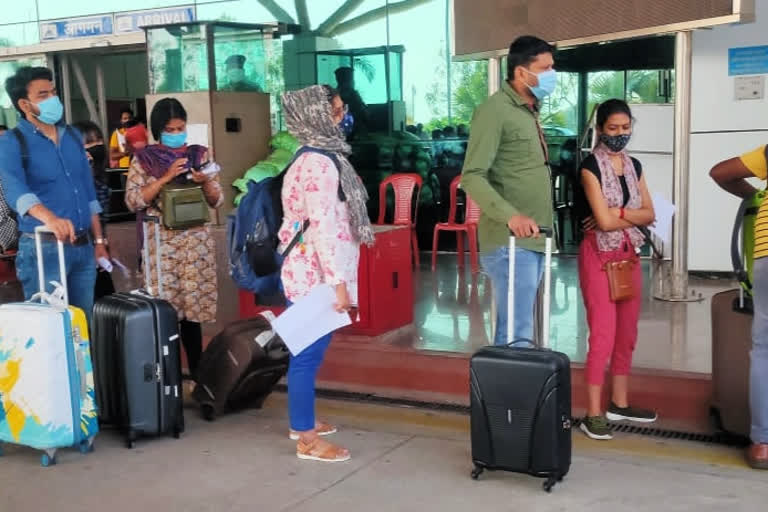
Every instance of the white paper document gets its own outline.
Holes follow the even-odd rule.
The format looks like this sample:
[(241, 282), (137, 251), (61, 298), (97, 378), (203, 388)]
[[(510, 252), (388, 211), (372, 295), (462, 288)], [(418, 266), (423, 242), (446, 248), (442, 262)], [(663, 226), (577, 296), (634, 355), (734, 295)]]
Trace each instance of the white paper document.
[(652, 193), (652, 200), (656, 219), (655, 223), (649, 226), (649, 230), (655, 235), (661, 239), (665, 245), (671, 244), (672, 234), (673, 219), (676, 209), (675, 205), (668, 200), (663, 196), (657, 193)]
[(352, 324), (349, 314), (345, 312), (340, 313), (335, 311), (336, 294), (334, 289), (331, 285), (323, 284), (316, 287), (306, 296), (289, 307), (272, 322), (272, 326), (286, 344), (292, 355), (296, 356), (323, 336), (337, 329)]

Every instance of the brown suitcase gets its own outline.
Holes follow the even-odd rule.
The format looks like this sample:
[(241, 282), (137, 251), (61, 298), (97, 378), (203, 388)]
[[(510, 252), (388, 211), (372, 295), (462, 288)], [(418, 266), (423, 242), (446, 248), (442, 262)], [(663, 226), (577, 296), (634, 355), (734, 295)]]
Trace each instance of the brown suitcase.
[(749, 437), (751, 426), (749, 399), (750, 353), (752, 345), (751, 329), (753, 316), (751, 300), (745, 296), (742, 305), (739, 289), (716, 294), (712, 299), (712, 372), (713, 392), (712, 411), (718, 428), (728, 433)]
[(272, 330), (270, 322), (272, 316), (267, 311), (252, 318), (235, 322), (229, 325), (213, 338), (202, 355), (198, 369), (197, 383), (192, 395), (200, 403), (202, 417), (211, 422), (221, 413), (245, 408), (259, 408), (278, 382), (287, 372), (289, 360), (289, 351), (278, 335)]

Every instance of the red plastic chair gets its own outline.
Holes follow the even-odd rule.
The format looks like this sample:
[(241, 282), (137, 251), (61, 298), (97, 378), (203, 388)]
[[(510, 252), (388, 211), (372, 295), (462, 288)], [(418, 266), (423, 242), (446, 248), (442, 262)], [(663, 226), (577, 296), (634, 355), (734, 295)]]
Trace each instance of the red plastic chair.
[(420, 193), (423, 183), (422, 177), (415, 173), (397, 173), (388, 177), (381, 182), (379, 188), (379, 216), (376, 225), (385, 225), (386, 209), (386, 195), (387, 187), (392, 185), (395, 196), (394, 214), (391, 225), (407, 225), (411, 227), (412, 247), (415, 266), (419, 266), (419, 256), (418, 245), (415, 227), (418, 208), (412, 212), (415, 191), (415, 204), (418, 205)]
[(455, 176), (450, 185), (450, 205), (448, 222), (437, 224), (434, 229), (432, 253), (432, 270), (436, 270), (436, 265), (438, 241), (440, 231), (451, 231), (456, 233), (457, 237), (458, 266), (464, 268), (464, 232), (468, 235), (470, 254), (470, 264), (473, 273), (479, 272), (477, 225), (481, 215), (481, 211), (478, 205), (466, 194), (465, 219), (460, 223), (456, 221), (457, 215), (457, 192), (460, 182), (461, 176)]

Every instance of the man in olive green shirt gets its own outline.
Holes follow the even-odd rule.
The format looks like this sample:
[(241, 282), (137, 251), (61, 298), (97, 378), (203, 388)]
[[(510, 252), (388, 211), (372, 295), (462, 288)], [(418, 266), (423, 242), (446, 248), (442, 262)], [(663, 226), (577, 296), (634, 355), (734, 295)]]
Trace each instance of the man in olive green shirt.
[[(540, 101), (553, 92), (556, 82), (553, 54), (554, 48), (543, 40), (530, 36), (522, 36), (511, 44), (508, 57), (508, 80), (502, 84), (502, 88), (477, 109), (473, 118), (461, 186), (482, 209), (479, 232), (482, 266), (491, 278), (495, 293), (497, 312), (495, 344), (500, 345), (516, 342), (513, 346), (530, 346), (533, 342), (534, 306), (544, 266), (544, 240), (540, 238), (538, 226), (553, 226), (553, 211), (550, 172), (547, 161), (546, 146), (538, 121), (538, 106)], [(516, 237), (514, 288), (514, 320), (513, 339), (507, 339), (507, 300), (509, 281), (509, 237), (510, 229)]]

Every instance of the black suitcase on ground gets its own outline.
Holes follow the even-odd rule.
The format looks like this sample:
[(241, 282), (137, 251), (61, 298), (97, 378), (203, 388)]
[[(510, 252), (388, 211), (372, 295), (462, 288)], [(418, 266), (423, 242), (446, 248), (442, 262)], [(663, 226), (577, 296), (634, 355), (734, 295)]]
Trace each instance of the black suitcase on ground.
[(290, 353), (280, 338), (272, 329), (270, 321), (275, 317), (267, 311), (251, 319), (242, 320), (229, 325), (212, 339), (201, 358), (198, 373), (198, 379), (193, 396), (200, 405), (203, 418), (210, 421), (223, 412), (247, 408), (259, 408), (278, 382), (287, 372)]
[[(100, 421), (121, 428), (126, 438), (127, 447), (131, 448), (140, 435), (154, 436), (168, 434), (178, 438), (184, 429), (180, 345), (177, 313), (170, 303), (141, 292), (114, 294), (101, 299), (94, 305), (92, 344), (95, 386)], [(146, 289), (149, 289), (148, 269), (146, 269)], [(160, 258), (158, 234), (156, 241), (158, 248), (156, 257)], [(145, 236), (145, 263), (148, 250)]]
[[(547, 479), (542, 486), (548, 492), (569, 472), (571, 461), (571, 395), (570, 362), (566, 355), (546, 349), (549, 333), (552, 231), (541, 229), (547, 237), (543, 300), (542, 326), (540, 338), (542, 348), (483, 347), (474, 354), (470, 362), (470, 386), (472, 459), (475, 466), (471, 476), (476, 480), (484, 470), (502, 470), (523, 473)], [(514, 286), (509, 286), (508, 339), (512, 340), (513, 324)], [(514, 257), (510, 257), (510, 276), (514, 276)], [(514, 238), (510, 238), (510, 255), (514, 255)]]

